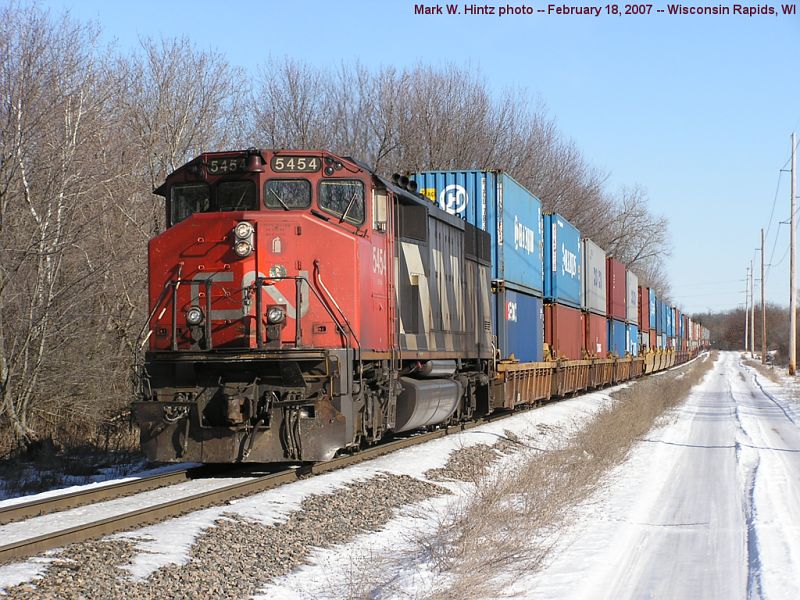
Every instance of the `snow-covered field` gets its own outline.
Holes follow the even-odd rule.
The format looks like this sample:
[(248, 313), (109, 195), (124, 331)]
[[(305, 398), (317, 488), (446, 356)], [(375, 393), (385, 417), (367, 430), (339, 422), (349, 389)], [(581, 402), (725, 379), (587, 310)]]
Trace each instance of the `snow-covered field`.
[[(625, 462), (606, 476), (605, 485), (583, 505), (578, 506), (553, 547), (548, 563), (539, 573), (498, 573), (508, 596), (539, 599), (606, 598), (764, 598), (772, 600), (800, 598), (800, 405), (793, 399), (799, 390), (789, 378), (777, 385), (740, 363), (738, 353), (724, 353), (682, 406), (670, 413), (664, 424), (638, 443)], [(548, 444), (547, 428), (579, 426), (609, 402), (607, 393), (594, 393), (571, 399), (345, 469), (252, 496), (228, 506), (209, 509), (123, 536), (137, 541), (138, 552), (127, 569), (134, 578), (144, 578), (164, 564), (183, 564), (194, 539), (221, 518), (237, 516), (263, 523), (281, 523), (309, 496), (332, 491), (383, 472), (422, 478), (424, 471), (444, 465), (450, 452), (478, 443), (492, 444), (508, 430), (539, 446)], [(401, 510), (381, 531), (361, 535), (346, 544), (312, 552), (310, 563), (262, 588), (259, 598), (337, 598), (358, 575), (359, 569), (379, 557), (390, 584), (374, 592), (376, 598), (419, 597), (446, 583), (416, 544), (418, 537), (436, 526), (453, 506), (475, 491), (472, 482), (448, 482), (452, 495), (439, 496)], [(0, 587), (35, 577), (47, 564), (32, 561), (0, 568)], [(493, 466), (502, 470), (510, 454)]]
[[(738, 353), (722, 353), (713, 370), (695, 387), (684, 405), (670, 414), (668, 422), (641, 441), (623, 464), (607, 476), (607, 485), (584, 505), (576, 508), (570, 527), (560, 536), (543, 571), (527, 575), (518, 572), (501, 574), (507, 596), (532, 599), (661, 598), (695, 598), (728, 600), (737, 598), (800, 599), (800, 406), (793, 400), (794, 384), (787, 380), (781, 386), (740, 365)], [(438, 584), (425, 563), (413, 560), (413, 549), (401, 541), (414, 538), (408, 528), (433, 526), (437, 518), (417, 519), (406, 515), (380, 533), (364, 536), (347, 547), (317, 552), (315, 562), (266, 588), (263, 598), (319, 597), (332, 588), (326, 582), (347, 577), (345, 556), (394, 555), (395, 581), (403, 584), (383, 597), (421, 595)], [(441, 498), (435, 501), (442, 510), (449, 499)]]

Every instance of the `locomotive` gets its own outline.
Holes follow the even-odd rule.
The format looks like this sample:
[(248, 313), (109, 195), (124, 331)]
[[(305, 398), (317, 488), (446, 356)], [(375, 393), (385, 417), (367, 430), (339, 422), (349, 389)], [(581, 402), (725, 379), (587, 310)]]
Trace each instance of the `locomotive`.
[(493, 335), (492, 303), (503, 283), (492, 279), (492, 243), (488, 233), (433, 203), (405, 175), (385, 179), (357, 160), (323, 151), (250, 149), (242, 151), (205, 153), (175, 170), (155, 192), (166, 200), (167, 230), (149, 241), (149, 316), (142, 333), (148, 346), (139, 375), (138, 397), (131, 408), (140, 428), (142, 449), (151, 461), (244, 462), (325, 461), (342, 452), (373, 444), (392, 434), (463, 422), (489, 413), (635, 377), (689, 359), (688, 352), (649, 353), (647, 357), (588, 357), (584, 360), (533, 362), (505, 361)]

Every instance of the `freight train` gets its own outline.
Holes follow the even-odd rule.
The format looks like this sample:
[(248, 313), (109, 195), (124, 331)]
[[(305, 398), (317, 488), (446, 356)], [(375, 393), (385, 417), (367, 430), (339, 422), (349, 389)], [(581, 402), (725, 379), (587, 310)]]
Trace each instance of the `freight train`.
[[(204, 153), (171, 173), (155, 193), (165, 198), (167, 230), (149, 241), (149, 317), (143, 329), (141, 347), (147, 345), (132, 411), (140, 428), (142, 449), (152, 461), (245, 462), (324, 461), (399, 433), (442, 426), (630, 379), (685, 361), (707, 344), (707, 331), (658, 300), (629, 273), (559, 215), (542, 214), (540, 201), (502, 171), (429, 172), (384, 178), (359, 161), (324, 151), (251, 150)], [(638, 309), (640, 297), (648, 298), (649, 313)]]

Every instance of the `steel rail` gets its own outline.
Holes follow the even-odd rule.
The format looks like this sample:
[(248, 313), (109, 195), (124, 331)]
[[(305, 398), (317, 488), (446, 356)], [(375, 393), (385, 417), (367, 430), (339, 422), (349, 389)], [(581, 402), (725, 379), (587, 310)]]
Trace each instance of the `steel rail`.
[(138, 479), (84, 489), (58, 495), (0, 507), (0, 525), (6, 524), (42, 515), (87, 505), (102, 501), (109, 500), (183, 482), (192, 478), (192, 475), (202, 471), (204, 467), (192, 467), (172, 471)]

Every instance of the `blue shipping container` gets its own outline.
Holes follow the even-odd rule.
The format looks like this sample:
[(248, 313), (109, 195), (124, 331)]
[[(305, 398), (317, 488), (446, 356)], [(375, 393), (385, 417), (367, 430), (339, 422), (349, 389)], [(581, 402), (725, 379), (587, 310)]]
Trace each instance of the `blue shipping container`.
[(664, 334), (661, 334), (661, 347), (666, 349), (668, 347), (667, 342), (667, 336), (664, 332)]
[(506, 286), (537, 295), (543, 292), (542, 267), (542, 224), (541, 201), (507, 174), (501, 171), (430, 171), (417, 173), (411, 177), (417, 182), (419, 192), (448, 212), (464, 219), (469, 223), (489, 233), (492, 241), (491, 255), (493, 268), (492, 279), (505, 281)]
[(544, 215), (543, 221), (544, 235), (544, 296), (545, 300), (580, 308), (581, 299), (582, 271), (581, 241), (579, 231), (563, 217), (554, 213)]
[(495, 301), (492, 311), (493, 330), (498, 340), (498, 344), (503, 360), (513, 355), (519, 362), (539, 362), (544, 360), (543, 351), (544, 340), (543, 305), (541, 298), (506, 289), (495, 295)]
[(625, 322), (614, 319), (608, 319), (608, 337), (607, 341), (608, 347), (608, 352), (616, 354), (618, 356), (624, 356), (627, 349), (627, 330)]
[(653, 289), (649, 289), (649, 329), (656, 329), (657, 318), (656, 315), (656, 297), (655, 293)]
[(629, 324), (627, 327), (627, 338), (626, 351), (633, 356), (638, 356), (640, 347), (639, 344), (639, 330), (637, 325), (633, 325)]

